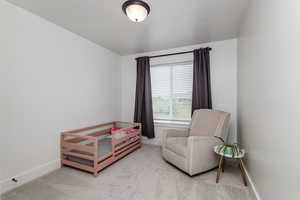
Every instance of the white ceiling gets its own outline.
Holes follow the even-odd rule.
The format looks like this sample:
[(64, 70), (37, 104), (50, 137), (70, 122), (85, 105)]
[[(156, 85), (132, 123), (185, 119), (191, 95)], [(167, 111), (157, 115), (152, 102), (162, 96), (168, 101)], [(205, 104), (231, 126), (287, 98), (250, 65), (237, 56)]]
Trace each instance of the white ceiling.
[(122, 55), (132, 54), (178, 47), (188, 45), (233, 38), (237, 36), (239, 25), (248, 0), (144, 0), (150, 5), (151, 9), (149, 17), (143, 23), (133, 23), (124, 15), (121, 8), (122, 4), (125, 0), (6, 0), (16, 5), (24, 8), (48, 20), (88, 39), (102, 46), (112, 50)]

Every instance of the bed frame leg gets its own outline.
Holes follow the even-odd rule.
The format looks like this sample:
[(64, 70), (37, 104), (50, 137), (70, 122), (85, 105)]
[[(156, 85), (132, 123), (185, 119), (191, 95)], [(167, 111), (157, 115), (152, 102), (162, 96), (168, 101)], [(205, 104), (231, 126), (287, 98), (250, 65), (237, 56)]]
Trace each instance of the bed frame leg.
[(64, 137), (63, 133), (61, 133), (60, 138), (60, 168), (63, 168), (64, 167), (63, 160), (64, 156), (63, 151), (64, 147), (63, 146)]
[(98, 138), (96, 138), (98, 137), (94, 138), (94, 170), (93, 174), (95, 178), (96, 177), (98, 173), (97, 172), (98, 158), (98, 147), (99, 149), (98, 144)]

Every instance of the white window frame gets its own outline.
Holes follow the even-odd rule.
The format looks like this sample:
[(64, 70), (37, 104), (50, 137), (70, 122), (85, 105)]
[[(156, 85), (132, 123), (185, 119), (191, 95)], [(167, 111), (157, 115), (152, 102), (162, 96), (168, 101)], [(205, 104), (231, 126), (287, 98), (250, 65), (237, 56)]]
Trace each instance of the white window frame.
[[(171, 99), (173, 99), (173, 71), (174, 65), (178, 65), (182, 64), (182, 65), (186, 64), (190, 64), (193, 65), (193, 61), (191, 60), (187, 61), (181, 62), (176, 62), (166, 63), (150, 65), (151, 69), (153, 66), (153, 68), (157, 67), (166, 66), (166, 65), (171, 67), (170, 74), (171, 94)], [(191, 118), (190, 120), (174, 120), (162, 119), (158, 119), (154, 118), (154, 122), (157, 124), (177, 124), (185, 126), (189, 124), (191, 122)], [(173, 112), (172, 113), (173, 106), (173, 101), (171, 101), (170, 108), (170, 116)], [(170, 117), (171, 119), (171, 116)]]

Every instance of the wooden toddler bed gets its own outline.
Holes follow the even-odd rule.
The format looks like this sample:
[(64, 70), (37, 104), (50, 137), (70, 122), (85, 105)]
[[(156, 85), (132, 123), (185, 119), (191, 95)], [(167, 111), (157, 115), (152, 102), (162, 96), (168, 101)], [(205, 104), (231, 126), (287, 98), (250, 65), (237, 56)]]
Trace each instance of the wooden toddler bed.
[(141, 146), (141, 123), (136, 123), (122, 122), (116, 121), (118, 122), (111, 122), (74, 130), (61, 133), (61, 166), (69, 166), (83, 170), (91, 173), (95, 176), (103, 169)]

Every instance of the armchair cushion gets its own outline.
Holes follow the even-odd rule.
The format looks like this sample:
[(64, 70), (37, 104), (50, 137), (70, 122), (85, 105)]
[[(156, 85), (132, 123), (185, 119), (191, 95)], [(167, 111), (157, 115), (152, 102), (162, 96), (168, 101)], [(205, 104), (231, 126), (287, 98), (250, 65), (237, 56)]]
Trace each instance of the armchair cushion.
[(164, 136), (163, 134), (162, 142), (162, 146), (165, 147), (167, 142), (167, 138), (176, 137), (186, 137), (190, 134), (189, 133), (188, 129), (168, 129), (167, 131), (166, 129)]
[(168, 137), (166, 140), (166, 148), (175, 153), (181, 156), (185, 157), (187, 154), (187, 145), (188, 137)]

